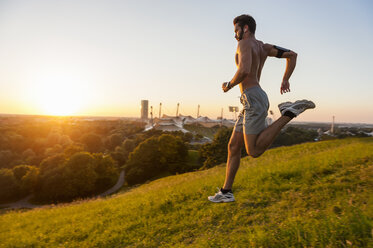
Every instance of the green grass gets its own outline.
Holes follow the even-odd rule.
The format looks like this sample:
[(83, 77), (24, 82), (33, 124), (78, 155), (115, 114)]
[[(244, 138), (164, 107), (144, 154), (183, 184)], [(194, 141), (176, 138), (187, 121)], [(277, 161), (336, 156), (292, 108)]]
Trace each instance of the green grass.
[(199, 158), (199, 152), (196, 150), (188, 150), (188, 155), (186, 163), (189, 168), (194, 168), (196, 170), (201, 167), (202, 167), (202, 163), (200, 163)]
[(237, 202), (222, 204), (215, 204), (207, 201), (207, 196), (215, 193), (216, 187), (223, 184), (226, 168), (222, 165), (203, 171), (199, 171), (162, 178), (119, 194), (112, 198), (83, 201), (50, 208), (21, 211), (11, 211), (0, 215), (0, 247), (203, 247), (373, 247), (372, 237), (373, 199), (373, 138), (363, 138), (327, 141), (272, 149), (257, 159), (243, 158), (240, 166), (233, 189)]

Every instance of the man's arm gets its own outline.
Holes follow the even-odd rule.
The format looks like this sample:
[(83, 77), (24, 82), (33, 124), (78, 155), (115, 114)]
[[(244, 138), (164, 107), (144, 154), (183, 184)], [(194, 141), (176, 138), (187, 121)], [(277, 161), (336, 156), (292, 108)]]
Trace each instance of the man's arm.
[(271, 57), (286, 58), (287, 61), (286, 68), (280, 90), (281, 94), (288, 92), (290, 92), (290, 88), (289, 79), (291, 76), (293, 72), (296, 65), (297, 55), (295, 52), (290, 50), (279, 47), (269, 44), (265, 44), (266, 49), (267, 48), (268, 52), (268, 56)]
[(228, 91), (231, 88), (243, 81), (247, 76), (250, 73), (252, 61), (252, 54), (251, 49), (248, 42), (242, 41), (241, 40), (238, 44), (237, 50), (239, 65), (238, 63), (238, 68), (233, 78), (229, 83), (229, 87), (226, 86), (226, 83), (223, 84), (223, 88), (224, 92)]

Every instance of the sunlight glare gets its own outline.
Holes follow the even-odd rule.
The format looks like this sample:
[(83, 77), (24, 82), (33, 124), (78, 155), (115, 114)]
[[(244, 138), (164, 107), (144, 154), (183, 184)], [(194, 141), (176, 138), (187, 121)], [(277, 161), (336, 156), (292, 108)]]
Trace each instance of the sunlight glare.
[(56, 75), (52, 76), (49, 76), (37, 81), (36, 94), (37, 100), (43, 112), (48, 115), (55, 115), (62, 116), (71, 115), (77, 112), (81, 108), (85, 101), (84, 96), (84, 89), (81, 83), (77, 78), (67, 77), (68, 76), (61, 77), (61, 75)]

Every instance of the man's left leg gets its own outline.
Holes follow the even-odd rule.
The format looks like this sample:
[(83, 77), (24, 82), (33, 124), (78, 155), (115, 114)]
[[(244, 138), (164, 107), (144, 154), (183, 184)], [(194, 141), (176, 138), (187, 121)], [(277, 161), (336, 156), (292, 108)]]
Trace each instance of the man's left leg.
[(278, 119), (271, 125), (266, 128), (258, 134), (248, 134), (244, 133), (244, 138), (246, 150), (249, 156), (251, 156), (255, 158), (258, 157), (266, 151), (280, 132), (283, 127), (295, 117), (306, 110), (309, 109), (315, 108), (315, 104), (311, 101), (305, 100), (300, 100), (293, 103), (289, 102), (283, 103), (279, 105), (280, 113), (281, 111), (282, 116)]
[(280, 132), (283, 127), (289, 122), (293, 119), (287, 116), (281, 116), (281, 117), (268, 127), (258, 134), (244, 134), (244, 138), (246, 150), (249, 156), (251, 156), (255, 158), (258, 157), (266, 151)]

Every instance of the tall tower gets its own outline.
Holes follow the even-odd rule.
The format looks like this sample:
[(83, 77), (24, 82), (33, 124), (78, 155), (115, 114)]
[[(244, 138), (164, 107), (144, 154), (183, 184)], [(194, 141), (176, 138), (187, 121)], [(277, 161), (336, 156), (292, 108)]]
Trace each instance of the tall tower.
[(151, 119), (150, 120), (150, 124), (153, 125), (153, 106), (151, 106), (150, 109), (151, 109), (150, 113)]
[(335, 116), (333, 116), (333, 118), (331, 128), (331, 133), (334, 134), (334, 126), (335, 120)]
[(178, 117), (179, 109), (179, 103), (177, 103), (177, 106), (176, 117)]
[(159, 112), (159, 120), (161, 117), (161, 113), (162, 103), (160, 103)]
[(200, 112), (200, 105), (198, 104), (197, 114), (197, 118), (201, 117), (200, 116), (199, 114)]
[(141, 100), (141, 119), (144, 120), (148, 120), (148, 105), (149, 101), (147, 100)]

